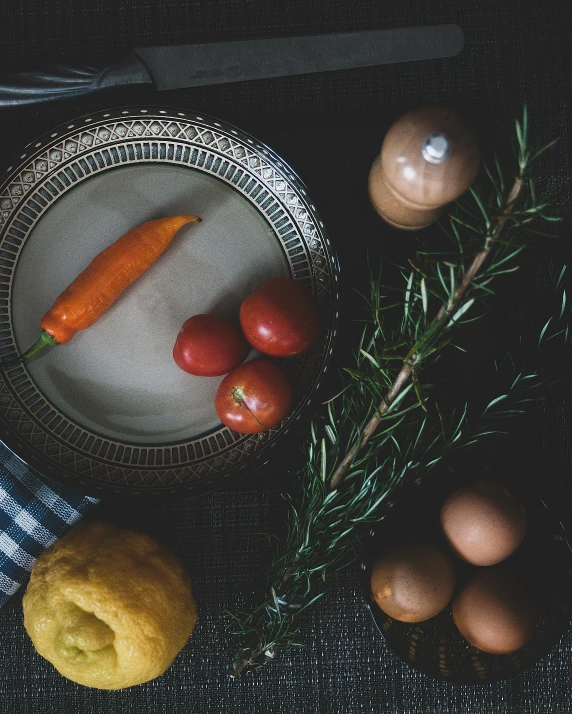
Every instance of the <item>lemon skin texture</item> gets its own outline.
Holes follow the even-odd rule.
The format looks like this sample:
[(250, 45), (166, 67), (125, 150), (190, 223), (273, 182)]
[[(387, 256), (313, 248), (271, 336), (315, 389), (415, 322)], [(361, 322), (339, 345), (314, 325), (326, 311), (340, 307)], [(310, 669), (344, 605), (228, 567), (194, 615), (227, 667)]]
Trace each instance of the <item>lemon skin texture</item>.
[(110, 690), (122, 689), (154, 679), (166, 671), (190, 637), (198, 618), (190, 581), (179, 559), (154, 539), (145, 534), (106, 523), (81, 523), (44, 552), (35, 562), (23, 601), (24, 625), (38, 653), (52, 663), (63, 676), (84, 686)]

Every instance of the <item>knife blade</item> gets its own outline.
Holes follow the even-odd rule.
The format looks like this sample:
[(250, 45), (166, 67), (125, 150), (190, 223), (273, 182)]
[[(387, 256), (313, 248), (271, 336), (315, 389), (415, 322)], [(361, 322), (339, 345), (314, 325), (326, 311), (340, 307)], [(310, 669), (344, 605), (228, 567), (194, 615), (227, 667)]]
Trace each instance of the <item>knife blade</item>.
[(356, 68), (401, 62), (444, 57), (459, 53), (463, 44), (463, 34), (457, 25), (436, 26), (412, 27), (323, 35), (292, 37), (178, 46), (138, 48), (135, 52), (151, 72), (156, 89), (165, 90), (187, 87)]
[(454, 24), (439, 25), (398, 28), (318, 35), (137, 48), (113, 65), (100, 68), (83, 65), (58, 65), (43, 70), (0, 76), (0, 107), (17, 106), (79, 96), (114, 87), (151, 83), (159, 91), (285, 76), (350, 69), (402, 62), (451, 57), (459, 53), (465, 44), (462, 29)]

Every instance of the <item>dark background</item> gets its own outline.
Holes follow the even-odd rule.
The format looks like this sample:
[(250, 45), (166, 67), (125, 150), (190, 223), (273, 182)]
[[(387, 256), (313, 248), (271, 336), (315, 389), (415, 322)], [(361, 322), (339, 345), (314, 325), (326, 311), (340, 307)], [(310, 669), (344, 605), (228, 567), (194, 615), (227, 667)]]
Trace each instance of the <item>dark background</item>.
[[(106, 62), (134, 46), (354, 30), (456, 21), (466, 33), (465, 51), (456, 58), (300, 77), (274, 79), (157, 94), (140, 88), (44, 107), (0, 112), (0, 166), (8, 166), (26, 143), (59, 124), (91, 111), (129, 103), (177, 106), (205, 112), (238, 125), (272, 147), (294, 167), (307, 184), (341, 258), (346, 287), (363, 283), (365, 249), (382, 247), (386, 255), (399, 254), (408, 238), (381, 225), (367, 203), (366, 176), (388, 124), (405, 108), (433, 101), (461, 107), (474, 121), (486, 148), (509, 132), (525, 101), (538, 144), (560, 136), (560, 143), (536, 169), (536, 176), (566, 220), (555, 229), (561, 238), (537, 243), (520, 274), (507, 280), (492, 305), (488, 332), (479, 331), (478, 355), (516, 343), (521, 333), (533, 331), (550, 313), (549, 258), (557, 266), (568, 259), (571, 203), (570, 132), (571, 29), (564, 0), (533, 2), (460, 0), (415, 2), (358, 0), (165, 0), (0, 0), (0, 72), (20, 71), (58, 61)], [(277, 463), (262, 474), (255, 474), (220, 493), (170, 504), (102, 504), (97, 517), (117, 517), (155, 532), (181, 554), (191, 569), (201, 617), (197, 630), (170, 670), (156, 681), (119, 693), (96, 692), (65, 681), (36, 654), (23, 630), (18, 596), (0, 612), (0, 712), (158, 713), (177, 711), (224, 714), (231, 712), (418, 713), (572, 713), (572, 638), (570, 634), (538, 666), (508, 682), (472, 687), (437, 683), (409, 668), (388, 651), (374, 627), (360, 592), (356, 570), (351, 568), (330, 581), (324, 600), (305, 620), (306, 649), (283, 656), (274, 666), (238, 682), (229, 681), (229, 657), (220, 654), (228, 644), (222, 613), (253, 603), (256, 574), (268, 555), (263, 533), (272, 531), (286, 514), (278, 491), (290, 483), (286, 470)], [(512, 478), (534, 486), (568, 517), (572, 495), (570, 442), (572, 385), (566, 361), (550, 359), (546, 365), (559, 381), (544, 402), (535, 404), (493, 456)], [(352, 334), (347, 324), (340, 337), (340, 355)]]

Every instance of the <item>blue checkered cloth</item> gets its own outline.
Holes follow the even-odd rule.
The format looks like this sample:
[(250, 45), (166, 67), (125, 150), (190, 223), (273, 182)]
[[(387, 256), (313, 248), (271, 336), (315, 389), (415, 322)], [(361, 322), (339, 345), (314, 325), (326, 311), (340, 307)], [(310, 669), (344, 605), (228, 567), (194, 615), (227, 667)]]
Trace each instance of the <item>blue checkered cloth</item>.
[(27, 581), (31, 569), (36, 559), (43, 551), (60, 537), (91, 508), (98, 503), (97, 499), (86, 496), (52, 482), (42, 481), (16, 456), (0, 441), (0, 607)]

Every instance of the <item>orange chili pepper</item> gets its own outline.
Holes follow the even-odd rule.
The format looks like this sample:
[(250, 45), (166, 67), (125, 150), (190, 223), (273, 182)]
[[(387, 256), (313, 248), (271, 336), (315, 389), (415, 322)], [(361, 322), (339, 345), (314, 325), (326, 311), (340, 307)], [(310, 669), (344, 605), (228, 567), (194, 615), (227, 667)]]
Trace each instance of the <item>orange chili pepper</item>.
[(158, 259), (171, 243), (177, 233), (185, 224), (203, 220), (194, 215), (182, 215), (150, 221), (129, 231), (95, 257), (89, 265), (66, 289), (56, 300), (53, 306), (43, 317), (40, 324), (43, 331), (39, 339), (22, 357), (27, 359), (45, 347), (67, 343), (78, 331), (88, 328), (100, 318), (117, 299), (125, 289), (141, 276)]

